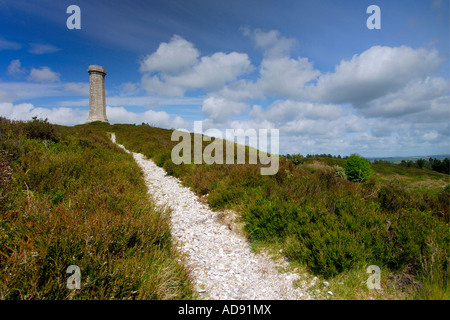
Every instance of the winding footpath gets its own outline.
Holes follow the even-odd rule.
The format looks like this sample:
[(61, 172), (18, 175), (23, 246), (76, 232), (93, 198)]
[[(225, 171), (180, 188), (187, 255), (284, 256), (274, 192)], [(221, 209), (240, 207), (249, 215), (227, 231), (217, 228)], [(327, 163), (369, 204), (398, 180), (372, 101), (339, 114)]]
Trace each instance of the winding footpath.
[[(250, 248), (248, 241), (238, 233), (233, 231), (219, 219), (219, 212), (214, 212), (206, 205), (199, 202), (197, 196), (188, 188), (184, 187), (178, 179), (167, 174), (151, 160), (145, 158), (142, 154), (130, 152), (120, 145), (125, 151), (132, 154), (135, 160), (143, 171), (149, 193), (158, 206), (166, 206), (172, 209), (171, 215), (172, 235), (179, 250), (185, 253), (188, 266), (192, 271), (195, 288), (202, 299), (226, 300), (231, 299), (266, 300), (295, 299), (313, 299), (306, 289), (315, 285), (315, 278), (310, 284), (301, 274), (293, 272), (278, 272), (279, 267), (285, 268), (289, 262), (282, 260), (275, 261), (266, 253), (254, 253)], [(111, 134), (111, 140), (116, 143), (115, 135)], [(296, 281), (296, 288), (293, 287), (293, 281)]]

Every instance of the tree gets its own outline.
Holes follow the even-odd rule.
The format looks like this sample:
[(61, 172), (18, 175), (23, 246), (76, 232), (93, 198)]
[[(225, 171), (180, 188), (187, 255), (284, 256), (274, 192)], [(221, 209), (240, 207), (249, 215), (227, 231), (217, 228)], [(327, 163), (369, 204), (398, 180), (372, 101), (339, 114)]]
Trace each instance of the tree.
[(425, 167), (426, 163), (426, 160), (424, 159), (417, 159), (416, 162), (416, 166), (417, 164), (418, 168), (423, 169), (421, 168)]
[(294, 154), (292, 157), (292, 163), (293, 161), (294, 165), (298, 165), (303, 163), (304, 161), (304, 157), (300, 154)]
[(442, 160), (442, 163), (443, 169), (442, 173), (450, 174), (450, 159), (448, 158), (446, 158)]
[(346, 159), (345, 166), (345, 172), (349, 181), (362, 182), (366, 180), (370, 176), (371, 172), (371, 166), (368, 160), (361, 156), (357, 154), (352, 154)]

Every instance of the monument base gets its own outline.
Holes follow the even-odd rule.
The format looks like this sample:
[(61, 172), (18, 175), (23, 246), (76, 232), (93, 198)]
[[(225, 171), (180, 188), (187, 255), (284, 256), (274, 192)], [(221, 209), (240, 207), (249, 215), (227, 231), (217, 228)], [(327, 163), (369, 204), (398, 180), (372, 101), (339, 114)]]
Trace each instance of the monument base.
[(108, 123), (109, 125), (109, 121), (104, 119), (87, 119), (85, 123), (87, 124), (90, 123), (95, 122), (99, 122)]

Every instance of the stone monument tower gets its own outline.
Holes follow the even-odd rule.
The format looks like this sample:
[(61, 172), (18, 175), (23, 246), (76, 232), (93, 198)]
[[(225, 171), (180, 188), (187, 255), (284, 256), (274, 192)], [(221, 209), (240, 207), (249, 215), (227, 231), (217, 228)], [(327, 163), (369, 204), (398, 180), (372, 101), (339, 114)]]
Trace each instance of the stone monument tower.
[(90, 76), (89, 101), (89, 116), (86, 123), (97, 121), (108, 122), (106, 115), (105, 90), (104, 78), (107, 73), (103, 67), (96, 65), (90, 65), (88, 68), (88, 72)]

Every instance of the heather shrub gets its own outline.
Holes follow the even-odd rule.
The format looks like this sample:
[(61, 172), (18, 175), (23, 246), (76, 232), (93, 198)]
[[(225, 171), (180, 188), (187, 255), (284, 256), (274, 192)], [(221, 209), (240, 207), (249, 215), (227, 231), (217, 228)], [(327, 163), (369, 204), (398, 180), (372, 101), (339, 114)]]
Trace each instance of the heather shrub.
[[(37, 123), (35, 118), (31, 123), (0, 121), (0, 145), (14, 154), (10, 163), (13, 179), (9, 181), (8, 206), (0, 209), (0, 268), (3, 272), (0, 284), (0, 299), (174, 299), (193, 298), (193, 293), (188, 270), (183, 266), (180, 254), (173, 248), (171, 243), (169, 211), (157, 208), (150, 199), (139, 168), (130, 155), (113, 145), (103, 130), (109, 129), (109, 125), (102, 124), (86, 125), (69, 128), (59, 127), (60, 136), (58, 141), (49, 142), (50, 136), (37, 133), (54, 132), (46, 121)], [(65, 286), (69, 276), (66, 272), (69, 265), (77, 265), (81, 270), (81, 289), (70, 290)], [(33, 132), (34, 126), (43, 127)]]
[(60, 140), (60, 134), (57, 130), (56, 127), (48, 122), (48, 119), (37, 119), (37, 117), (33, 117), (33, 120), (25, 123), (24, 126), (24, 131), (26, 134), (27, 138), (31, 139), (35, 139), (46, 140), (57, 142)]
[(10, 161), (7, 153), (5, 150), (1, 150), (0, 153), (0, 210), (2, 210), (8, 203), (9, 198), (11, 190), (12, 174), (12, 170), (10, 166)]
[(166, 162), (170, 161), (170, 153), (159, 153), (154, 159), (155, 163), (160, 167), (163, 167)]

